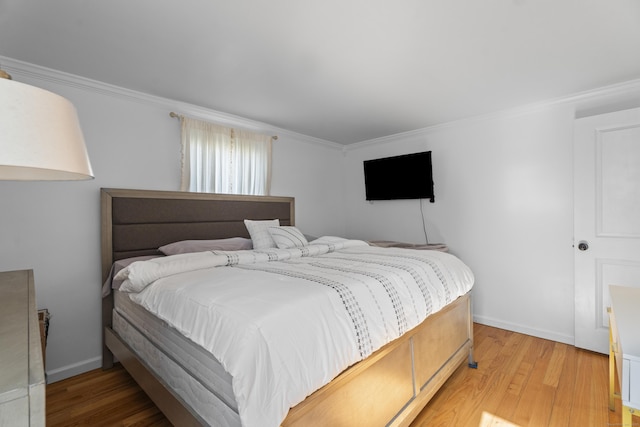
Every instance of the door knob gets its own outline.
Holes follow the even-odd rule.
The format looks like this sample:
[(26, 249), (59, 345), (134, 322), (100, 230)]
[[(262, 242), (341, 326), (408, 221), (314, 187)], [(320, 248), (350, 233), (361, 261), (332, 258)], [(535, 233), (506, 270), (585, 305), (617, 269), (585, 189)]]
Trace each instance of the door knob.
[(584, 241), (580, 241), (578, 244), (578, 248), (580, 251), (584, 251), (588, 250), (589, 247), (588, 242)]

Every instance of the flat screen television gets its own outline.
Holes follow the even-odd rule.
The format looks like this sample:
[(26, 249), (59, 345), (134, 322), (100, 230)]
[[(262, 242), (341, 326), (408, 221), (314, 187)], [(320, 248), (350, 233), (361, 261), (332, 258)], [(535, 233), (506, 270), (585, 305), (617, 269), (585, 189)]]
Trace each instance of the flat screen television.
[(431, 151), (376, 159), (364, 161), (364, 169), (366, 200), (427, 199), (434, 203), (434, 188), (432, 176), (432, 170)]

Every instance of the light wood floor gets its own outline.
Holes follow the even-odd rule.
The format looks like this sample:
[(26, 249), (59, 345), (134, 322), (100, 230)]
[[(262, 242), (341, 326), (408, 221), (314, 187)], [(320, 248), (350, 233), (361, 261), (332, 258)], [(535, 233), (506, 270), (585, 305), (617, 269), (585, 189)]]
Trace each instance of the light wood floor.
[[(608, 358), (603, 355), (577, 349), (571, 346), (476, 324), (475, 329), (475, 357), (479, 364), (478, 370), (461, 366), (418, 417), (410, 427), (441, 426), (477, 427), (500, 426), (589, 426), (600, 427), (621, 425), (619, 400), (615, 412), (608, 411)], [(49, 427), (68, 426), (171, 426), (168, 422), (124, 370), (118, 365), (109, 371), (96, 370), (47, 386), (47, 423)], [(640, 425), (639, 417), (633, 417), (634, 425)]]

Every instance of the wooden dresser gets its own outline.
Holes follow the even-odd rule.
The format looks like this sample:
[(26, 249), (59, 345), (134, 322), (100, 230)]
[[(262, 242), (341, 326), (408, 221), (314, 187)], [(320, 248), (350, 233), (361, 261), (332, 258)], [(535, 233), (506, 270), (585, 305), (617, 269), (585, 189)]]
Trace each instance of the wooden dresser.
[[(632, 426), (632, 415), (640, 413), (640, 288), (636, 288), (617, 286), (610, 286), (611, 306), (609, 311), (610, 327), (610, 385), (609, 408), (614, 411), (614, 397), (621, 397), (623, 409), (623, 426)], [(615, 379), (616, 373), (620, 384), (620, 394), (615, 393)]]
[(45, 426), (45, 379), (40, 330), (37, 316), (33, 275), (30, 269), (20, 271), (0, 272), (0, 427)]

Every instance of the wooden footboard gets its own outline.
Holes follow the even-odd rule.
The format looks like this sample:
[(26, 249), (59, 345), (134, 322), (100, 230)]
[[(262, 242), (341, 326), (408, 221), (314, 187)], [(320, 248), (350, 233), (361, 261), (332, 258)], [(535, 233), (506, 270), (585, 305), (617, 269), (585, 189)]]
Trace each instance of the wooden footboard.
[(431, 316), (413, 330), (379, 350), (365, 360), (348, 369), (327, 385), (317, 391), (291, 410), (283, 423), (285, 427), (357, 426), (407, 426), (415, 418), (441, 386), (461, 363), (472, 357), (472, 326), (470, 308), (470, 297), (467, 293), (441, 311)]

